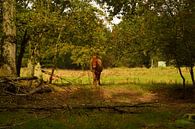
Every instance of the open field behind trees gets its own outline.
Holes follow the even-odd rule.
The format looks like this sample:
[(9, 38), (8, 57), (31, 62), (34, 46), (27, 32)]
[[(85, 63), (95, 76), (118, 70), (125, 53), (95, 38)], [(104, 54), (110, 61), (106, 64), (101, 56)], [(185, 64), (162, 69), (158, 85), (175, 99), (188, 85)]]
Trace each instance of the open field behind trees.
[[(102, 74), (102, 87), (95, 87), (91, 85), (91, 75), (90, 71), (65, 70), (59, 69), (54, 73), (64, 79), (61, 80), (54, 77), (54, 84), (49, 85), (54, 87), (54, 92), (39, 94), (34, 94), (30, 96), (15, 96), (6, 94), (2, 92), (0, 94), (1, 99), (0, 104), (0, 128), (25, 129), (158, 129), (195, 129), (194, 118), (190, 120), (187, 116), (195, 113), (195, 98), (193, 86), (191, 84), (187, 69), (182, 69), (187, 80), (188, 81), (186, 98), (182, 100), (182, 83), (179, 74), (175, 68), (170, 67), (166, 68), (153, 68), (149, 69), (141, 68), (121, 68), (105, 69)], [(24, 77), (26, 71), (23, 67), (22, 72)], [(47, 80), (48, 76), (44, 75), (44, 79)], [(44, 69), (50, 71), (50, 69)]]
[[(114, 84), (168, 84), (166, 85), (173, 84), (182, 84), (182, 80), (177, 69), (175, 67), (157, 68), (148, 68), (150, 69), (144, 68), (127, 68), (123, 67), (125, 68), (116, 68), (104, 69), (101, 76), (101, 81), (103, 85)], [(54, 74), (58, 75), (58, 76), (62, 77), (62, 79), (56, 78), (54, 76), (54, 83), (59, 83), (65, 84), (70, 83), (82, 85), (83, 84), (91, 84), (92, 82), (92, 74), (90, 71), (86, 70), (85, 71), (79, 70), (71, 70), (57, 69)], [(192, 84), (189, 72), (189, 69), (183, 67), (182, 71), (186, 79), (186, 84)], [(22, 68), (22, 76), (26, 76), (27, 72), (26, 68)], [(43, 73), (43, 77), (45, 81), (49, 80), (49, 75)], [(51, 69), (45, 69), (46, 71), (51, 72)]]

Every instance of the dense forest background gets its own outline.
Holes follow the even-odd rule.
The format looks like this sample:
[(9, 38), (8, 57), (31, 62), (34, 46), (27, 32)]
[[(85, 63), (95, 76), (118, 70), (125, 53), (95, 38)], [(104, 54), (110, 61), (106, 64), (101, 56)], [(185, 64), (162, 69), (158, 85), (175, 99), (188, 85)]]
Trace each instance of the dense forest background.
[[(167, 65), (173, 65), (177, 67), (185, 66), (193, 69), (195, 60), (195, 23), (195, 19), (194, 12), (195, 8), (193, 0), (121, 0), (119, 1), (111, 0), (31, 0), (7, 0), (12, 3), (6, 7), (5, 2), (1, 1), (0, 7), (0, 29), (3, 30), (3, 20), (5, 20), (5, 10), (11, 8), (12, 5), (14, 9), (13, 17), (10, 21), (14, 21), (16, 28), (16, 33), (13, 41), (16, 46), (16, 62), (18, 74), (21, 66), (28, 66), (28, 64), (36, 64), (40, 61), (41, 67), (54, 67), (70, 69), (76, 69), (80, 68), (85, 69), (89, 69), (89, 62), (90, 58), (94, 53), (98, 53), (102, 59), (105, 67), (116, 67), (120, 66), (131, 67), (148, 67), (155, 66), (159, 60), (167, 61)], [(5, 56), (3, 54), (6, 36), (5, 31), (0, 31), (1, 50), (0, 52), (2, 63)], [(114, 24), (112, 19), (118, 17), (122, 21), (118, 24)], [(96, 3), (95, 5), (91, 3)]]

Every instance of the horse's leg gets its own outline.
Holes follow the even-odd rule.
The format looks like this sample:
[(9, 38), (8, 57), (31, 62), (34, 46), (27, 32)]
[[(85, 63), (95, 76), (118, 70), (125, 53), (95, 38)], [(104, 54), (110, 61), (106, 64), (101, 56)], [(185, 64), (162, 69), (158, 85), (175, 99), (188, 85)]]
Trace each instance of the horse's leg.
[(96, 85), (96, 75), (94, 71), (93, 74), (93, 85)]
[(97, 77), (97, 81), (98, 85), (102, 85), (100, 83), (100, 78), (101, 72), (98, 72)]
[(94, 76), (93, 85), (97, 86), (98, 84), (98, 73), (96, 72), (94, 72)]

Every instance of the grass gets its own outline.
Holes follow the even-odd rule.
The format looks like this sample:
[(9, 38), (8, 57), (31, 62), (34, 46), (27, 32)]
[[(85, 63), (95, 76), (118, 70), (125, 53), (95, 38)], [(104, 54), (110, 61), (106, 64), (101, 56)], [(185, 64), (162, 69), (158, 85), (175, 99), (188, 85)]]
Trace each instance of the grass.
[[(188, 120), (183, 117), (186, 113), (194, 113), (194, 103), (183, 103), (183, 101), (178, 103), (177, 99), (170, 104), (177, 104), (176, 106), (164, 105), (154, 108), (143, 108), (142, 113), (129, 113), (123, 114), (109, 110), (73, 110), (69, 111), (57, 110), (46, 111), (26, 110), (16, 110), (12, 111), (6, 110), (0, 110), (0, 128), (5, 127), (16, 129), (158, 129), (194, 129), (195, 125), (194, 122)], [(181, 88), (182, 81), (176, 68), (170, 67), (166, 68), (153, 68), (149, 69), (143, 68), (123, 68), (105, 69), (102, 73), (101, 81), (103, 85), (101, 88), (110, 103), (119, 102), (132, 102), (137, 101), (138, 98), (151, 97), (150, 89), (156, 89), (161, 93), (164, 89), (168, 89), (166, 95), (168, 98), (179, 95), (172, 92), (180, 93), (177, 90)], [(76, 90), (69, 95), (67, 101), (69, 104), (86, 103), (91, 103), (102, 104), (97, 98), (100, 92), (98, 92), (91, 87), (92, 75), (90, 71), (67, 70), (57, 69), (54, 73), (64, 78), (63, 80), (55, 78), (54, 82), (57, 84), (64, 85)], [(186, 79), (188, 84), (191, 85), (190, 75), (187, 69), (183, 68), (182, 70)], [(22, 70), (22, 76), (27, 75), (25, 67)], [(43, 73), (44, 80), (48, 80), (49, 76)], [(63, 100), (64, 95), (59, 98)], [(68, 85), (70, 81), (73, 85)], [(53, 93), (51, 100), (54, 99)], [(61, 101), (55, 100), (56, 103)], [(45, 70), (51, 71), (49, 68)]]
[[(68, 112), (54, 111), (56, 112), (50, 112), (50, 117), (44, 117), (48, 115), (49, 114), (40, 114), (40, 112), (33, 112), (33, 114), (29, 112), (20, 111), (18, 112), (13, 112), (10, 114), (10, 112), (3, 112), (9, 115), (6, 116), (10, 116), (11, 121), (6, 123), (6, 127), (7, 126), (15, 124), (15, 126), (12, 126), (12, 129), (148, 129), (157, 129), (155, 128), (162, 129), (175, 129), (179, 128), (184, 129), (193, 129), (194, 125), (192, 122), (184, 120), (181, 113), (179, 115), (175, 116), (176, 112), (175, 111), (167, 110), (163, 110), (163, 108), (160, 112), (158, 111), (152, 111), (144, 112), (141, 114), (120, 114), (112, 112), (101, 112), (97, 111), (79, 110)], [(2, 120), (2, 115), (3, 113), (1, 111), (0, 116), (0, 127), (4, 126), (6, 121)], [(28, 116), (28, 119), (24, 119), (24, 116)]]
[[(182, 80), (179, 74), (177, 69), (173, 67), (168, 67), (166, 68), (153, 68), (149, 69), (143, 68), (123, 68), (105, 69), (102, 73), (101, 80), (103, 84), (117, 84), (132, 83), (136, 84), (143, 83), (151, 83), (149, 84), (156, 83), (176, 84), (181, 84), (182, 82)], [(61, 76), (66, 80), (81, 84), (90, 84), (92, 81), (92, 75), (90, 71), (86, 71), (66, 70), (62, 70), (58, 69), (55, 73), (60, 76)], [(191, 84), (190, 76), (188, 70), (184, 68), (182, 70), (186, 78), (186, 82), (190, 84)], [(55, 80), (58, 82), (59, 82), (59, 80)]]
[[(102, 79), (104, 76), (107, 77), (114, 77), (115, 79), (119, 78), (120, 82), (117, 83), (127, 83), (144, 84), (163, 83), (170, 84), (174, 84), (176, 83), (181, 84), (182, 82), (182, 81), (177, 70), (178, 69), (176, 69), (172, 67), (168, 67), (166, 68), (153, 68), (149, 69), (143, 68), (133, 68), (127, 69), (129, 68), (122, 68), (124, 69), (117, 68), (113, 70), (113, 73), (109, 74), (110, 73), (108, 69), (108, 71), (105, 71), (105, 75), (103, 75), (102, 74)], [(190, 83), (190, 77), (188, 72), (186, 69), (182, 69), (184, 73), (184, 75), (189, 83)], [(104, 81), (103, 79), (102, 81)], [(115, 76), (112, 76), (113, 75)]]
[[(158, 83), (165, 84), (182, 84), (182, 80), (179, 74), (177, 69), (173, 67), (168, 67), (164, 68), (152, 68), (148, 69), (144, 68), (119, 68), (107, 69), (103, 70), (102, 74), (101, 79), (102, 84), (108, 85), (115, 84), (154, 84)], [(87, 84), (91, 84), (92, 80), (92, 73), (89, 71), (69, 70), (57, 69), (54, 74), (61, 76), (63, 79), (54, 78), (54, 82), (57, 83), (67, 84), (67, 83), (71, 82), (75, 84), (81, 84), (85, 85)], [(189, 75), (188, 69), (184, 68), (182, 70), (184, 75), (186, 79), (186, 83), (191, 85), (190, 73)], [(23, 69), (22, 70), (22, 76), (26, 76), (27, 72), (25, 68)], [(44, 81), (45, 80), (49, 80), (49, 75), (43, 74)], [(51, 71), (50, 69), (46, 69), (47, 71)]]

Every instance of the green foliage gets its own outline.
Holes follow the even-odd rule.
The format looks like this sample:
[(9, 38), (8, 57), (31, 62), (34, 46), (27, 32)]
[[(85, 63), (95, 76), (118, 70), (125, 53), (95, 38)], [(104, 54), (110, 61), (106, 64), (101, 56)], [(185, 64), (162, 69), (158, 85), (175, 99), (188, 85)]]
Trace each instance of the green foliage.
[(177, 13), (173, 15), (173, 10), (171, 10), (171, 12), (167, 14), (165, 12), (162, 14), (161, 21), (161, 27), (162, 29), (158, 31), (162, 34), (159, 37), (161, 44), (163, 52), (167, 60), (173, 60), (175, 65), (178, 66), (193, 66), (194, 64), (194, 56), (195, 42), (193, 36), (195, 33), (194, 29), (192, 29), (194, 24), (193, 15), (191, 11), (192, 9), (190, 2), (191, 1), (185, 1), (186, 3), (178, 5), (176, 9), (178, 11)]
[[(194, 8), (192, 0), (178, 1), (148, 0), (144, 2), (141, 0), (123, 0), (119, 1), (111, 0), (95, 0), (111, 15), (108, 19), (118, 14), (122, 14), (123, 21), (120, 24), (113, 27), (112, 32), (108, 31), (103, 23), (104, 21), (99, 19), (97, 15), (99, 14), (104, 15), (102, 11), (94, 7), (89, 4), (90, 0), (86, 0), (82, 1), (78, 0), (65, 1), (61, 0), (36, 1), (30, 0), (17, 0), (16, 8), (17, 10), (17, 18), (16, 22), (17, 28), (17, 44), (18, 54), (26, 33), (29, 38), (23, 61), (23, 66), (25, 66), (27, 61), (30, 56), (30, 51), (33, 50), (37, 61), (41, 61), (44, 66), (54, 66), (56, 63), (58, 67), (69, 68), (73, 68), (77, 67), (87, 68), (90, 57), (94, 52), (98, 52), (102, 57), (104, 66), (108, 67), (121, 66), (134, 67), (141, 66), (150, 67), (151, 63), (150, 64), (151, 59), (156, 60), (167, 60), (177, 65), (193, 66), (195, 60), (194, 45), (194, 19), (195, 19), (193, 14)], [(0, 37), (2, 37), (2, 33), (0, 31)]]
[[(118, 26), (113, 29), (112, 44), (112, 50), (115, 55), (119, 60), (116, 61), (118, 62), (122, 62), (123, 65), (130, 67), (140, 66), (145, 65), (143, 66), (149, 67), (150, 65), (150, 60), (151, 56), (155, 53), (155, 48), (154, 44), (155, 38), (153, 37), (154, 33), (150, 27), (151, 21), (156, 19), (149, 18), (152, 20), (147, 20), (148, 15), (146, 14), (145, 13), (146, 16), (138, 16), (140, 17), (135, 16), (130, 18), (125, 18)], [(152, 14), (147, 14), (149, 15), (151, 16)]]
[(98, 3), (103, 4), (107, 3), (107, 8), (111, 15), (123, 14), (123, 21), (117, 26), (113, 30), (113, 35), (111, 43), (113, 54), (116, 56), (115, 60), (120, 63), (114, 63), (118, 65), (122, 64), (126, 66), (137, 66), (141, 65), (150, 66), (150, 60), (152, 59), (172, 61), (175, 65), (184, 66), (193, 66), (194, 62), (194, 35), (194, 16), (192, 12), (194, 11), (194, 4), (192, 0), (180, 1), (174, 1), (152, 0), (148, 1), (136, 0), (129, 0), (131, 1), (124, 0), (120, 1), (110, 0), (97, 0)]
[[(51, 63), (42, 65), (49, 66), (53, 66), (55, 62), (61, 66), (64, 64), (59, 60), (64, 58), (68, 61), (74, 64), (68, 64), (71, 65), (78, 64), (78, 66), (83, 66), (87, 64), (86, 54), (88, 59), (91, 54), (84, 53), (91, 50), (84, 50), (85, 49), (89, 48), (92, 49), (100, 47), (104, 48), (106, 40), (106, 35), (109, 31), (103, 26), (103, 22), (97, 18), (96, 13), (102, 13), (101, 11), (91, 6), (88, 2), (76, 0), (70, 1), (63, 1), (57, 0), (53, 1), (18, 1), (17, 4), (17, 12), (18, 44), (18, 49), (21, 47), (19, 46), (24, 39), (24, 35), (26, 31), (30, 37), (29, 41), (31, 45), (26, 50), (26, 57), (28, 57), (30, 49), (36, 49), (35, 54), (36, 60), (40, 61), (43, 63)], [(26, 4), (30, 2), (32, 7), (30, 7)], [(80, 52), (80, 54), (77, 54), (81, 49), (85, 51)], [(72, 55), (71, 56), (67, 56), (66, 52), (67, 53)], [(26, 59), (23, 60), (26, 61)]]

